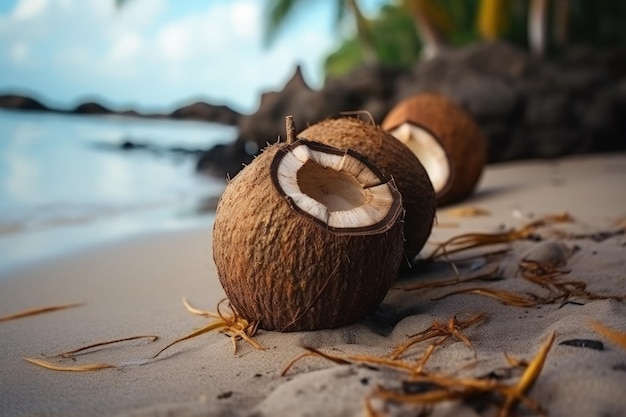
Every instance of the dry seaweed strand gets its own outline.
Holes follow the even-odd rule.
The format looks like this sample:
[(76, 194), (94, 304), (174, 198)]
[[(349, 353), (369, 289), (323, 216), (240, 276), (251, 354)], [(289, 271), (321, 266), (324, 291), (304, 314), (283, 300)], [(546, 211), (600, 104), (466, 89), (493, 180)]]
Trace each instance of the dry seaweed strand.
[(434, 338), (440, 338), (434, 342), (432, 346), (440, 346), (446, 341), (451, 338), (455, 338), (463, 343), (468, 347), (475, 351), (473, 346), (467, 337), (460, 331), (469, 327), (482, 321), (487, 317), (486, 313), (473, 314), (465, 320), (458, 320), (456, 316), (451, 317), (446, 324), (434, 320), (429, 328), (421, 332), (409, 336), (409, 339), (396, 347), (390, 355), (392, 359), (397, 359), (403, 354), (412, 346), (420, 342)]
[(25, 357), (24, 360), (32, 364), (42, 367), (46, 369), (57, 371), (70, 371), (75, 372), (94, 371), (106, 369), (115, 368), (116, 366), (108, 364), (96, 364), (78, 365), (70, 366), (55, 364), (51, 362), (41, 359)]
[(491, 264), (471, 274), (462, 277), (458, 276), (454, 278), (445, 279), (410, 285), (409, 286), (395, 287), (395, 289), (406, 291), (424, 290), (449, 286), (461, 284), (474, 281), (490, 281), (498, 279), (499, 270), (499, 266), (495, 264)]
[(563, 280), (558, 278), (571, 273), (571, 270), (558, 269), (562, 264), (546, 263), (542, 263), (532, 260), (522, 260), (519, 265), (519, 269), (523, 278), (549, 291), (549, 296), (544, 298), (543, 303), (548, 304), (560, 301), (565, 302), (571, 298), (575, 297), (590, 300), (597, 300), (610, 299), (620, 301), (626, 299), (626, 295), (604, 295), (591, 292), (587, 290), (587, 283), (575, 280)]
[[(509, 416), (512, 409), (519, 401), (523, 401), (525, 394), (532, 386), (541, 372), (545, 363), (548, 353), (555, 339), (555, 333), (553, 330), (548, 338), (541, 347), (536, 355), (529, 363), (526, 369), (515, 386), (507, 392), (505, 402), (500, 410), (499, 417), (504, 417)], [(541, 408), (533, 410), (537, 412), (541, 412)]]
[[(373, 417), (381, 415), (370, 405), (373, 399), (400, 404), (420, 404), (424, 405), (435, 404), (445, 401), (464, 399), (475, 397), (487, 398), (486, 394), (496, 394), (502, 398), (498, 417), (509, 417), (516, 405), (520, 402), (535, 412), (547, 415), (538, 403), (527, 396), (527, 392), (538, 378), (543, 368), (549, 351), (554, 341), (555, 335), (553, 331), (543, 344), (536, 355), (528, 364), (525, 370), (515, 385), (503, 384), (494, 379), (474, 378), (461, 378), (434, 373), (425, 373), (421, 368), (435, 348), (435, 344), (430, 345), (424, 357), (425, 361), (420, 361), (416, 365), (404, 360), (364, 355), (334, 355), (322, 352), (313, 348), (305, 348), (307, 351), (290, 362), (284, 369), (280, 376), (285, 376), (295, 363), (303, 358), (311, 356), (320, 357), (341, 365), (350, 364), (363, 364), (386, 367), (402, 371), (408, 374), (412, 383), (422, 383), (426, 386), (433, 386), (430, 390), (418, 393), (409, 393), (378, 387), (366, 398), (365, 407), (367, 415)], [(507, 361), (514, 366), (524, 366), (524, 361), (515, 360), (507, 356)]]
[[(626, 295), (609, 295), (597, 294), (587, 290), (587, 283), (575, 280), (563, 280), (559, 278), (570, 273), (570, 270), (559, 269), (560, 265), (549, 263), (542, 263), (532, 260), (522, 260), (519, 265), (522, 277), (534, 284), (539, 286), (548, 291), (548, 295), (543, 297), (530, 293), (522, 295), (507, 291), (480, 287), (473, 287), (456, 290), (432, 299), (437, 300), (460, 294), (475, 294), (496, 299), (504, 304), (519, 307), (532, 307), (566, 301), (573, 297), (590, 300), (601, 300), (608, 299), (622, 301), (626, 299)], [(443, 281), (437, 286), (437, 283), (423, 284), (421, 288), (434, 288), (441, 286), (467, 282), (467, 280), (460, 279), (455, 282), (453, 280)]]
[(198, 309), (190, 305), (186, 298), (183, 298), (183, 303), (188, 311), (197, 315), (214, 318), (215, 320), (206, 326), (199, 329), (170, 343), (156, 353), (152, 358), (156, 358), (164, 351), (174, 345), (179, 343), (196, 337), (211, 331), (219, 329), (225, 334), (230, 337), (233, 344), (234, 353), (237, 354), (237, 341), (243, 339), (255, 348), (261, 350), (265, 349), (252, 338), (256, 334), (258, 327), (258, 323), (251, 323), (237, 314), (237, 312), (229, 305), (230, 313), (222, 313), (221, 308), (222, 304), (228, 300), (223, 298), (217, 305), (217, 313)]
[(474, 294), (496, 299), (497, 300), (504, 304), (517, 307), (534, 307), (545, 302), (537, 296), (530, 294), (526, 297), (520, 295), (509, 291), (493, 289), (481, 287), (471, 287), (450, 292), (439, 297), (431, 298), (434, 301), (443, 299), (453, 295), (464, 294)]
[[(626, 300), (626, 295), (602, 295), (587, 290), (587, 283), (575, 280), (563, 280), (561, 277), (570, 273), (570, 270), (560, 269), (561, 264), (539, 262), (525, 259), (520, 262), (519, 268), (524, 278), (548, 291), (548, 295), (543, 297), (530, 293), (522, 295), (507, 291), (482, 287), (473, 287), (456, 290), (431, 300), (439, 300), (453, 295), (464, 294), (474, 294), (494, 298), (504, 304), (519, 307), (531, 307), (558, 302), (565, 302), (573, 297), (594, 300), (610, 299), (619, 301)], [(531, 237), (537, 228), (556, 223), (573, 221), (568, 212), (544, 217), (514, 231), (500, 234), (467, 234), (454, 237), (439, 245), (431, 254), (428, 259), (432, 260), (452, 254), (486, 245), (507, 243), (512, 241)], [(452, 279), (422, 284), (403, 288), (408, 291), (418, 289), (428, 289), (465, 283), (474, 280), (483, 279), (482, 274), (476, 276), (460, 277)], [(452, 250), (447, 248), (453, 246)]]
[(533, 411), (547, 416), (545, 411), (537, 402), (527, 397), (527, 393), (539, 376), (543, 368), (549, 351), (554, 341), (556, 333), (552, 332), (543, 344), (536, 355), (529, 363), (524, 372), (515, 385), (504, 384), (492, 379), (459, 378), (435, 374), (420, 375), (419, 381), (432, 385), (434, 388), (425, 392), (409, 393), (378, 387), (366, 398), (365, 405), (367, 415), (371, 417), (381, 416), (370, 403), (375, 399), (398, 404), (421, 405), (435, 404), (440, 402), (475, 397), (488, 398), (484, 394), (499, 394), (502, 399), (499, 411), (498, 417), (506, 417), (510, 416), (517, 403), (522, 403)]
[[(114, 368), (118, 366), (114, 365), (102, 363), (79, 365), (62, 365), (51, 362), (44, 359), (24, 357), (24, 360), (30, 363), (50, 370), (61, 371), (72, 371), (76, 372), (85, 371), (93, 371)], [(55, 357), (68, 358), (73, 359), (75, 354), (98, 347), (106, 346), (128, 341), (142, 339), (148, 339), (152, 342), (158, 340), (158, 336), (152, 335), (139, 335), (92, 344), (76, 349), (57, 354)]]
[(305, 351), (304, 353), (291, 360), (283, 369), (280, 375), (284, 377), (295, 364), (304, 358), (309, 357), (320, 357), (340, 365), (357, 364), (364, 364), (372, 366), (384, 366), (411, 374), (415, 373), (416, 369), (415, 364), (409, 362), (391, 358), (357, 354), (355, 355), (335, 355), (323, 352), (317, 349), (310, 347), (304, 347)]
[(614, 329), (610, 328), (599, 322), (594, 320), (588, 320), (587, 324), (592, 330), (621, 347), (621, 348), (626, 349), (626, 332), (620, 332)]
[(442, 243), (437, 246), (426, 259), (431, 261), (441, 257), (447, 258), (449, 255), (468, 250), (491, 245), (510, 243), (514, 241), (532, 238), (537, 229), (555, 223), (570, 222), (574, 219), (567, 213), (558, 213), (560, 214), (549, 215), (534, 221), (518, 229), (502, 233), (468, 233), (453, 237)]
[(462, 206), (454, 208), (443, 211), (443, 214), (453, 217), (474, 217), (485, 216), (489, 216), (492, 214), (488, 210), (475, 206)]
[(149, 339), (151, 343), (156, 341), (160, 338), (155, 335), (139, 335), (104, 342), (100, 342), (86, 346), (76, 349), (64, 352), (57, 354), (57, 356), (67, 358), (71, 358), (77, 354), (85, 351), (90, 350), (95, 348), (123, 342), (141, 339)]
[(72, 303), (68, 304), (46, 306), (28, 309), (18, 312), (10, 314), (4, 316), (0, 316), (0, 323), (3, 322), (19, 319), (33, 316), (48, 313), (71, 308), (78, 307), (84, 305), (84, 303)]
[[(285, 376), (296, 363), (307, 357), (320, 357), (338, 364), (364, 364), (372, 366), (383, 366), (402, 371), (408, 374), (411, 379), (423, 373), (423, 368), (432, 355), (435, 349), (449, 339), (454, 337), (472, 349), (474, 349), (469, 339), (460, 331), (480, 322), (486, 317), (485, 313), (471, 315), (467, 320), (457, 320), (456, 316), (451, 317), (445, 325), (435, 320), (428, 329), (414, 335), (409, 336), (409, 340), (401, 344), (387, 357), (356, 354), (342, 356), (325, 353), (311, 347), (303, 347), (306, 351), (289, 362), (281, 372), (281, 376)], [(427, 347), (425, 353), (415, 361), (410, 361), (399, 359), (409, 348), (417, 343), (438, 337), (439, 339)]]

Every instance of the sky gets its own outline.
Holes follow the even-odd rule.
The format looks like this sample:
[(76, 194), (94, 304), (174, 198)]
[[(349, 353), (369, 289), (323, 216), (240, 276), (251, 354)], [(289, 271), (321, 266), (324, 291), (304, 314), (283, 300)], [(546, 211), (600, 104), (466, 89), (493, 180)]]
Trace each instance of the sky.
[[(340, 37), (347, 33), (349, 26), (338, 30), (334, 25), (334, 0), (306, 1), (281, 30), (275, 42), (267, 48), (263, 42), (266, 0), (133, 0), (121, 9), (115, 7), (115, 0), (0, 0), (0, 94), (14, 93), (29, 94), (49, 105), (68, 108), (81, 102), (94, 100), (117, 109), (134, 108), (142, 110), (166, 111), (195, 100), (202, 100), (215, 104), (227, 104), (239, 111), (249, 113), (256, 110), (262, 91), (279, 90), (294, 72), (296, 64), (301, 64), (306, 81), (314, 88), (321, 86), (323, 79), (322, 67), (324, 57), (339, 45)], [(365, 14), (375, 12), (384, 0), (360, 0)]]

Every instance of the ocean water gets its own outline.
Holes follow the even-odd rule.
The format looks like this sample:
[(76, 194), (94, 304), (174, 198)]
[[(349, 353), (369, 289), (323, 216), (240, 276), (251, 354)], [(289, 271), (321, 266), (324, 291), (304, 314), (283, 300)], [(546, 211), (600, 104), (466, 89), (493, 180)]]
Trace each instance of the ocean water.
[[(0, 276), (6, 270), (94, 245), (142, 233), (204, 225), (211, 227), (212, 211), (203, 209), (207, 201), (214, 201), (221, 193), (225, 185), (223, 180), (196, 174), (194, 170), (196, 157), (188, 154), (159, 151), (171, 147), (190, 149), (206, 149), (218, 143), (226, 143), (235, 139), (237, 131), (231, 127), (199, 122), (143, 119), (118, 116), (98, 116), (64, 115), (0, 110)], [(142, 149), (123, 151), (118, 146), (125, 141), (147, 144), (153, 151)]]

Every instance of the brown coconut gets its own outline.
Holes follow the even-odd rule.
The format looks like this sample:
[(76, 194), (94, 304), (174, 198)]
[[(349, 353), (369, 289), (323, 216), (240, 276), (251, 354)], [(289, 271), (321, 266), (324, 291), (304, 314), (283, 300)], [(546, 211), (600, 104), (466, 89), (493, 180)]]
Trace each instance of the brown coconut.
[(291, 331), (333, 328), (358, 321), (374, 311), (387, 293), (397, 274), (402, 255), (402, 224), (403, 213), (401, 196), (393, 182), (366, 158), (354, 151), (345, 151), (315, 142), (300, 140), (290, 144), (278, 143), (268, 147), (229, 182), (218, 204), (213, 233), (213, 254), (220, 280), (234, 310), (249, 321), (267, 330)]
[(438, 205), (443, 205), (459, 201), (472, 193), (480, 178), (487, 159), (487, 140), (476, 123), (469, 114), (449, 99), (441, 95), (432, 93), (421, 93), (408, 98), (397, 104), (388, 114), (382, 124), (383, 129), (388, 131), (407, 146), (420, 160), (428, 173), (435, 190)]
[(352, 149), (366, 156), (372, 161), (387, 175), (393, 178), (402, 196), (404, 207), (406, 211), (404, 231), (405, 239), (404, 247), (406, 259), (410, 264), (423, 247), (432, 230), (436, 208), (435, 193), (424, 168), (415, 155), (393, 136), (376, 125), (351, 117), (329, 119), (312, 125), (300, 133), (298, 137), (322, 142), (338, 148), (347, 149)]

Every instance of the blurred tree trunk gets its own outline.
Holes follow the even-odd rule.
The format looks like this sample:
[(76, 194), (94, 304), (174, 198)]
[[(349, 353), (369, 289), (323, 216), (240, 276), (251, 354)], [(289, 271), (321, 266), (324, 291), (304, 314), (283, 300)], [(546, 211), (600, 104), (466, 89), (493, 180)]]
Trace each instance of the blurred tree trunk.
[[(361, 46), (366, 62), (378, 62), (378, 55), (375, 42), (372, 34), (370, 21), (364, 16), (358, 4), (358, 0), (334, 0), (334, 7), (336, 10), (336, 25), (339, 26), (346, 16), (347, 12), (355, 18), (357, 37)], [(267, 43), (271, 43), (275, 37), (279, 29), (289, 17), (297, 6), (305, 2), (302, 0), (270, 0), (268, 19), (266, 23), (266, 29), (265, 38)]]
[(422, 56), (425, 59), (433, 58), (448, 46), (447, 34), (451, 31), (453, 24), (448, 13), (440, 4), (433, 0), (404, 0), (403, 6), (407, 9), (414, 19), (416, 30), (420, 38), (423, 45)]
[(345, 0), (345, 7), (350, 10), (355, 17), (357, 29), (357, 36), (361, 45), (366, 62), (370, 63), (379, 61), (376, 45), (372, 34), (370, 22), (364, 17), (357, 3), (357, 0)]
[(478, 12), (477, 29), (483, 39), (492, 40), (502, 37), (507, 27), (507, 23), (510, 17), (510, 13), (509, 2), (506, 0), (482, 0), (480, 3)]
[(537, 56), (541, 56), (545, 55), (546, 43), (547, 7), (547, 0), (531, 0), (530, 2), (528, 18), (528, 37), (531, 53)]
[(559, 46), (562, 46), (567, 43), (569, 36), (569, 22), (570, 4), (570, 0), (555, 0), (554, 9), (554, 19), (553, 36), (555, 44)]

